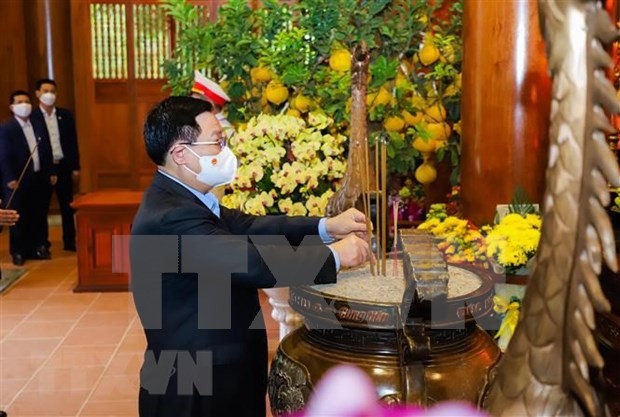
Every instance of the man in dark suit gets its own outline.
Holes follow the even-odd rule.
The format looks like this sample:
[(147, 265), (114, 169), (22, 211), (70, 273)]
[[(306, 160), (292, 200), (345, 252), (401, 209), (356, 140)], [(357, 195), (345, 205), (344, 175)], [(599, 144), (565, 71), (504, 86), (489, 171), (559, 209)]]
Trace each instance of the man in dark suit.
[(47, 218), (51, 188), (56, 182), (50, 144), (45, 126), (30, 118), (32, 108), (29, 94), (21, 89), (12, 93), (10, 97), (10, 107), (15, 117), (0, 126), (0, 167), (4, 198), (2, 203), (4, 207), (17, 210), (21, 216), (19, 220), (10, 230), (10, 251), (14, 265), (22, 265), (26, 258), (37, 259), (47, 259), (51, 258), (47, 241), (48, 227)]
[(52, 151), (53, 160), (58, 178), (55, 188), (61, 214), (62, 222), (64, 251), (76, 251), (76, 233), (74, 219), (74, 211), (71, 205), (73, 198), (73, 188), (74, 180), (78, 180), (80, 171), (79, 152), (75, 121), (72, 114), (69, 110), (55, 106), (56, 98), (56, 81), (49, 79), (41, 79), (36, 82), (36, 93), (40, 106), (33, 110), (31, 118), (36, 119), (38, 123), (47, 127)]
[[(264, 417), (267, 379), (267, 340), (259, 303), (258, 288), (288, 285), (334, 283), (339, 266), (355, 266), (367, 261), (371, 255), (365, 240), (366, 217), (354, 208), (333, 218), (270, 216), (252, 216), (220, 206), (210, 191), (216, 186), (229, 182), (235, 177), (236, 159), (226, 144), (226, 137), (207, 102), (189, 97), (171, 97), (158, 104), (147, 116), (144, 131), (147, 153), (159, 169), (146, 193), (132, 225), (130, 251), (132, 289), (137, 309), (146, 334), (147, 350), (141, 373), (139, 407), (140, 417)], [(212, 379), (212, 392), (204, 392), (187, 380), (207, 373)], [(187, 357), (197, 364), (206, 352), (212, 360), (206, 366), (187, 374)], [(165, 251), (152, 239), (173, 236), (171, 249)], [(152, 267), (167, 257), (173, 263), (160, 269)], [(303, 254), (303, 258), (293, 256), (291, 245)], [(285, 283), (281, 275), (279, 267), (287, 270)], [(200, 238), (200, 244), (190, 238)]]

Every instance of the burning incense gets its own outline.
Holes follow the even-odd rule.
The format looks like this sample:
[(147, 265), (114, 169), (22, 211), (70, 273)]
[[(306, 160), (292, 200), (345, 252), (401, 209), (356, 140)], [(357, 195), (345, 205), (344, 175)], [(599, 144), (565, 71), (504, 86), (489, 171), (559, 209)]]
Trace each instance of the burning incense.
[(386, 276), (387, 241), (387, 165), (387, 144), (385, 140), (381, 140), (381, 193), (380, 191), (381, 198), (382, 213), (381, 220), (381, 236), (382, 244), (381, 242), (382, 252), (382, 275)]

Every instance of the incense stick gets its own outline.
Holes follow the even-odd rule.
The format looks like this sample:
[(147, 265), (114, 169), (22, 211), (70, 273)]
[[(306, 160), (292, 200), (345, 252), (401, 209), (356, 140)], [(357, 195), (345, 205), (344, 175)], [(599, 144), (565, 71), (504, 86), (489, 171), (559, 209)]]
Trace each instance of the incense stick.
[[(363, 185), (363, 192), (362, 197), (363, 197), (366, 221), (367, 233), (367, 241), (369, 248), (372, 254), (372, 235), (370, 205), (370, 179), (369, 166), (368, 143), (366, 143), (364, 147), (363, 162), (364, 171), (362, 175), (361, 174)], [(371, 255), (370, 264), (371, 273), (374, 277), (375, 273), (375, 267), (373, 259)]]
[(381, 195), (382, 217), (381, 215), (382, 231), (381, 235), (382, 241), (382, 270), (384, 277), (386, 274), (387, 242), (387, 168), (386, 141), (382, 140), (381, 145), (381, 181), (382, 179), (381, 188)]
[(380, 186), (379, 177), (380, 173), (379, 156), (380, 149), (379, 146), (380, 136), (375, 143), (375, 191), (375, 228), (376, 226), (375, 239), (376, 243), (375, 250), (376, 257), (378, 265), (377, 269), (382, 272), (378, 272), (379, 275), (383, 275), (380, 265), (382, 258), (380, 255), (382, 241), (381, 236), (382, 236), (381, 217)]
[(393, 236), (394, 236), (392, 248), (393, 258), (393, 275), (397, 275), (397, 247), (398, 225), (398, 220), (399, 200), (395, 198), (393, 206)]

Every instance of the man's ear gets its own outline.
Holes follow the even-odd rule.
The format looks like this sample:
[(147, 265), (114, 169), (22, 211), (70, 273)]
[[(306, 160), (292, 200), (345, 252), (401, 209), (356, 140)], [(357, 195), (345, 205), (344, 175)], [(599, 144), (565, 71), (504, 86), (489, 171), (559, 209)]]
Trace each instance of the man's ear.
[(173, 163), (174, 162), (177, 165), (185, 165), (187, 161), (186, 160), (186, 154), (184, 146), (180, 145), (173, 145), (172, 150), (171, 148), (169, 157)]

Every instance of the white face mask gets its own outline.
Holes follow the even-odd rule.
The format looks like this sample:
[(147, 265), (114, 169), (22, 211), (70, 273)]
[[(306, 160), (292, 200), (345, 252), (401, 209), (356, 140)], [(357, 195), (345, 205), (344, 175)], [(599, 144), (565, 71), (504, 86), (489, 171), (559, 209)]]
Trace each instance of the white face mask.
[(186, 166), (185, 168), (196, 175), (197, 180), (207, 185), (214, 187), (221, 185), (227, 184), (233, 181), (235, 177), (237, 168), (237, 158), (228, 147), (223, 147), (218, 155), (199, 155), (188, 146), (184, 146), (193, 154), (198, 157), (201, 169), (198, 174)]
[(30, 116), (32, 109), (32, 107), (30, 103), (19, 103), (17, 104), (13, 104), (11, 105), (11, 109), (14, 114), (23, 118), (26, 118)]
[(55, 104), (56, 98), (56, 94), (51, 92), (46, 92), (41, 95), (39, 99), (42, 103), (48, 106), (52, 106)]

